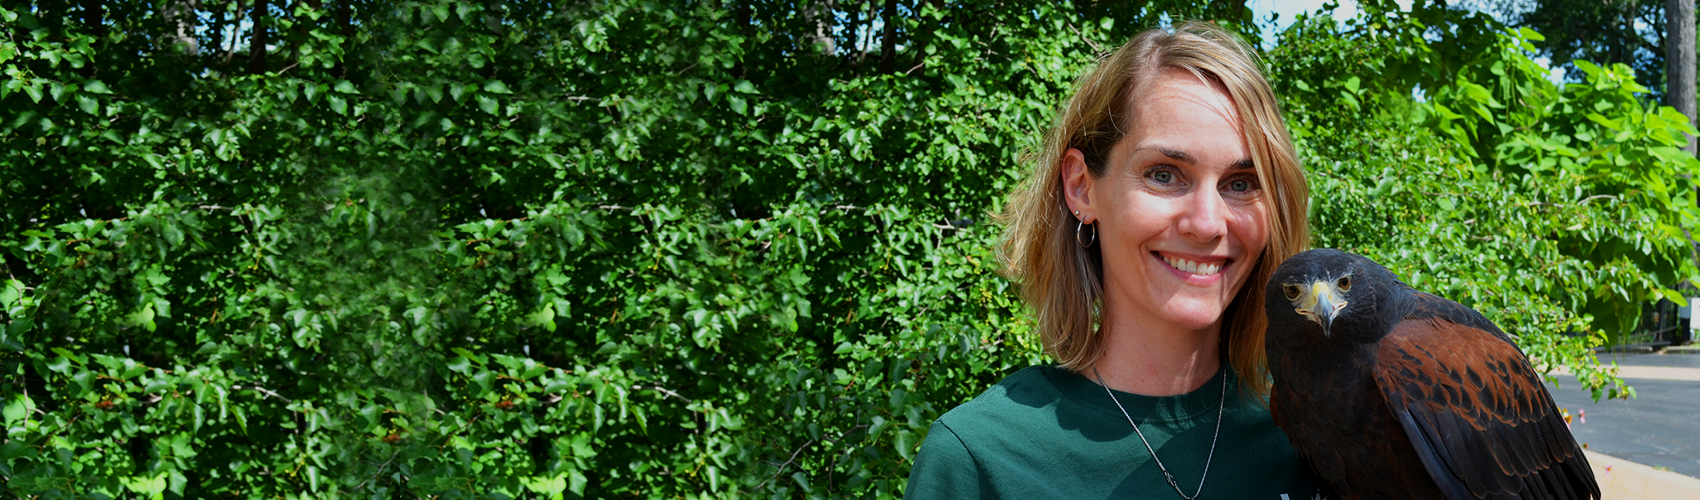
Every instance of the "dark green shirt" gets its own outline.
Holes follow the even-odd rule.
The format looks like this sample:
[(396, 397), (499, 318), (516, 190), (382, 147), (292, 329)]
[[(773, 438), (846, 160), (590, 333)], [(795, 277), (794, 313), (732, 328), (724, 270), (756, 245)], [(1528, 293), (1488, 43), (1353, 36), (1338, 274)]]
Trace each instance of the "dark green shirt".
[[(1169, 500), (1182, 498), (1167, 481), (1144, 444), (1102, 386), (1076, 373), (1051, 366), (1024, 368), (969, 402), (948, 411), (932, 425), (913, 466), (905, 492), (905, 499), (966, 498), (1046, 499), (1148, 498)], [(1314, 476), (1297, 461), (1286, 434), (1274, 425), (1267, 409), (1240, 394), (1231, 370), (1224, 369), (1193, 393), (1170, 397), (1149, 397), (1120, 392), (1114, 393), (1181, 488), (1189, 495), (1196, 491), (1212, 445), (1224, 377), (1227, 384), (1220, 434), (1199, 499), (1311, 500), (1322, 493)]]

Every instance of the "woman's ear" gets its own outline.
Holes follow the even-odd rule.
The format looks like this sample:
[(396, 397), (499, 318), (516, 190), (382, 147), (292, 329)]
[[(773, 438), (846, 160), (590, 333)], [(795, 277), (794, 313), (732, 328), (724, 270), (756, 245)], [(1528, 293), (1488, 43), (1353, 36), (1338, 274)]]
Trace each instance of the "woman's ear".
[(1083, 153), (1079, 149), (1069, 148), (1061, 160), (1060, 172), (1064, 195), (1069, 209), (1081, 223), (1091, 224), (1096, 220), (1095, 210), (1091, 202), (1090, 192), (1095, 180), (1091, 175), (1085, 162)]

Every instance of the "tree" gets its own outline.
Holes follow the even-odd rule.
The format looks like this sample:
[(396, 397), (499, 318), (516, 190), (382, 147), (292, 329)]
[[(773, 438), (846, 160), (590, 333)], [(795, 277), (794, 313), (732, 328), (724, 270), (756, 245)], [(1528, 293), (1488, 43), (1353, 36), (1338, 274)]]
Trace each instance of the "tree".
[[(1688, 117), (1690, 123), (1694, 123), (1696, 108), (1695, 98), (1696, 82), (1696, 73), (1695, 7), (1694, 3), (1686, 0), (1666, 0), (1667, 21), (1666, 54), (1668, 81), (1666, 88), (1666, 103)], [(1685, 149), (1690, 155), (1695, 154), (1695, 139), (1690, 135)]]

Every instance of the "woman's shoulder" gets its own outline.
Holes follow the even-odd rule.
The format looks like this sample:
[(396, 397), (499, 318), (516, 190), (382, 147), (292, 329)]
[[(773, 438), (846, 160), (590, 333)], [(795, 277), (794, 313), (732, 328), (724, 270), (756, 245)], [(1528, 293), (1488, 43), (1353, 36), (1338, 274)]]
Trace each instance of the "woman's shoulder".
[(1057, 378), (1066, 375), (1067, 371), (1051, 366), (1030, 366), (1009, 375), (973, 399), (950, 410), (936, 421), (959, 434), (977, 434), (983, 432), (1005, 432), (1046, 423), (1047, 416), (1053, 424), (1057, 405), (1068, 396), (1058, 387)]
[(1031, 366), (1009, 375), (971, 400), (948, 411), (934, 422), (917, 455), (906, 488), (905, 498), (912, 499), (953, 498), (999, 498), (998, 487), (993, 483), (1016, 480), (1044, 483), (1045, 474), (1037, 474), (1034, 467), (1025, 464), (1056, 464), (1057, 460), (1032, 459), (1031, 455), (1054, 452), (1055, 448), (1041, 445), (1056, 426), (1056, 409), (1063, 396), (1053, 379), (1055, 367)]

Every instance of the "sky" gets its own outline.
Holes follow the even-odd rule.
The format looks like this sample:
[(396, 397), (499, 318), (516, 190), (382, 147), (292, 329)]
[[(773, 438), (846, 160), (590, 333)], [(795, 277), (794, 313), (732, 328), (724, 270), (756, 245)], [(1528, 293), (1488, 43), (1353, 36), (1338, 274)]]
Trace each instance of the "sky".
[[(1326, 0), (1251, 0), (1246, 3), (1252, 10), (1258, 23), (1263, 29), (1263, 42), (1266, 47), (1274, 42), (1275, 34), (1289, 25), (1300, 13), (1312, 13), (1321, 9)], [(1335, 17), (1340, 20), (1355, 17), (1358, 13), (1357, 2), (1353, 0), (1339, 0), (1339, 6), (1335, 11)], [(1272, 13), (1280, 15), (1275, 25), (1270, 25), (1267, 21)], [(1403, 7), (1409, 8), (1410, 0), (1402, 0), (1398, 3)]]

